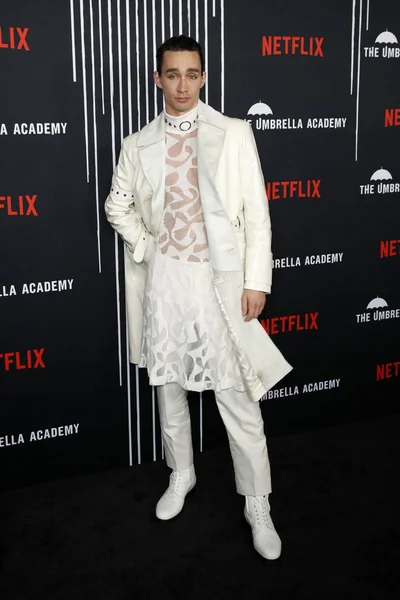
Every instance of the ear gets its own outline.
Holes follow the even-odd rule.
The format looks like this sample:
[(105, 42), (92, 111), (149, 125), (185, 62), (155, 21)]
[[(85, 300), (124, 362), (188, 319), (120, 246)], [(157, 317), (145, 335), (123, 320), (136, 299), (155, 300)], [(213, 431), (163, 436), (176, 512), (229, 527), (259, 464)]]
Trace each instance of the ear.
[(206, 72), (203, 72), (202, 77), (202, 82), (200, 87), (202, 88), (205, 85), (206, 81)]
[(161, 89), (162, 89), (162, 86), (158, 72), (155, 71), (153, 74), (154, 81), (155, 85)]

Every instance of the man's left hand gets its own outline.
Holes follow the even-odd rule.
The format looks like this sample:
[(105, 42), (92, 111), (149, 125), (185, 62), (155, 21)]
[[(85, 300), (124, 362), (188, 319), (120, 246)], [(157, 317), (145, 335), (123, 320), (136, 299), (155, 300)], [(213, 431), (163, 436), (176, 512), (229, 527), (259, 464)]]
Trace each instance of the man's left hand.
[(258, 317), (262, 311), (265, 305), (266, 299), (266, 295), (264, 292), (255, 290), (244, 289), (241, 302), (242, 306), (242, 315), (246, 317), (244, 320), (247, 322), (254, 318)]

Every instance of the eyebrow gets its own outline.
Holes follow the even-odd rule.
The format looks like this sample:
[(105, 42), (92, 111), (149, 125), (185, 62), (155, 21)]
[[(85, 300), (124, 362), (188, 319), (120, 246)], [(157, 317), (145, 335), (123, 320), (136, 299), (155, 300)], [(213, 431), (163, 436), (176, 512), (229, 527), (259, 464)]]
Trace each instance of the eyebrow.
[[(187, 73), (192, 72), (196, 73), (200, 73), (200, 70), (197, 68), (188, 68), (186, 71)], [(177, 72), (179, 72), (179, 69), (175, 68), (170, 68), (166, 70), (166, 73)]]

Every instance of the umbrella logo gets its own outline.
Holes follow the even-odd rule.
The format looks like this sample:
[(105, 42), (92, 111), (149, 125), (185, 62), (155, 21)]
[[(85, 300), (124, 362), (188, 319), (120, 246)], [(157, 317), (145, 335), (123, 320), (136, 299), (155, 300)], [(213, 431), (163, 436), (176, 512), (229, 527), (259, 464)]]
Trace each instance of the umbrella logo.
[(384, 32), (380, 33), (377, 37), (375, 41), (375, 43), (384, 44), (398, 44), (398, 40), (396, 36), (392, 33), (387, 30)]
[(384, 299), (377, 296), (378, 297), (374, 298), (371, 302), (370, 301), (366, 308), (369, 309), (376, 309), (389, 307), (386, 301)]
[(400, 194), (400, 182), (395, 182), (391, 172), (381, 166), (381, 168), (372, 173), (368, 183), (360, 185), (360, 195), (372, 195), (377, 194), (381, 195), (396, 194)]
[(358, 324), (385, 321), (393, 319), (400, 319), (400, 308), (393, 308), (389, 309), (388, 304), (384, 298), (378, 296), (370, 301), (366, 307), (366, 312), (361, 313), (356, 315), (356, 320)]
[(391, 174), (388, 170), (384, 169), (381, 166), (381, 168), (374, 172), (369, 180), (373, 181), (392, 180), (393, 178)]
[(266, 115), (264, 116), (272, 115), (273, 113), (272, 109), (266, 104), (260, 101), (259, 102), (251, 106), (247, 114), (250, 115)]

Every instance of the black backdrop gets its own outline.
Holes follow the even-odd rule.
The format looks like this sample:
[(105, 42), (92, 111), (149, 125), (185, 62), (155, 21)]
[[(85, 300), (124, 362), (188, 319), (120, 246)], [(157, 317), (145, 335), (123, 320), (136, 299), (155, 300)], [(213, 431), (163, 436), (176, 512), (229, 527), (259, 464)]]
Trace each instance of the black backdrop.
[[(268, 435), (281, 434), (397, 410), (400, 367), (399, 335), (400, 185), (400, 6), (395, 0), (336, 0), (328, 4), (313, 0), (248, 0), (77, 0), (51, 1), (3, 0), (0, 25), (0, 59), (2, 79), (0, 102), (1, 185), (0, 192), (0, 457), (3, 488), (71, 474), (163, 458), (154, 391), (147, 383), (146, 373), (127, 363), (122, 247), (105, 219), (103, 207), (122, 138), (146, 124), (162, 109), (162, 100), (152, 84), (155, 48), (170, 34), (190, 33), (204, 44), (209, 80), (202, 99), (229, 115), (252, 120), (268, 189), (273, 227), (274, 285), (261, 320), (295, 370), (261, 401)], [(196, 450), (210, 448), (226, 438), (211, 394), (190, 395)]]

